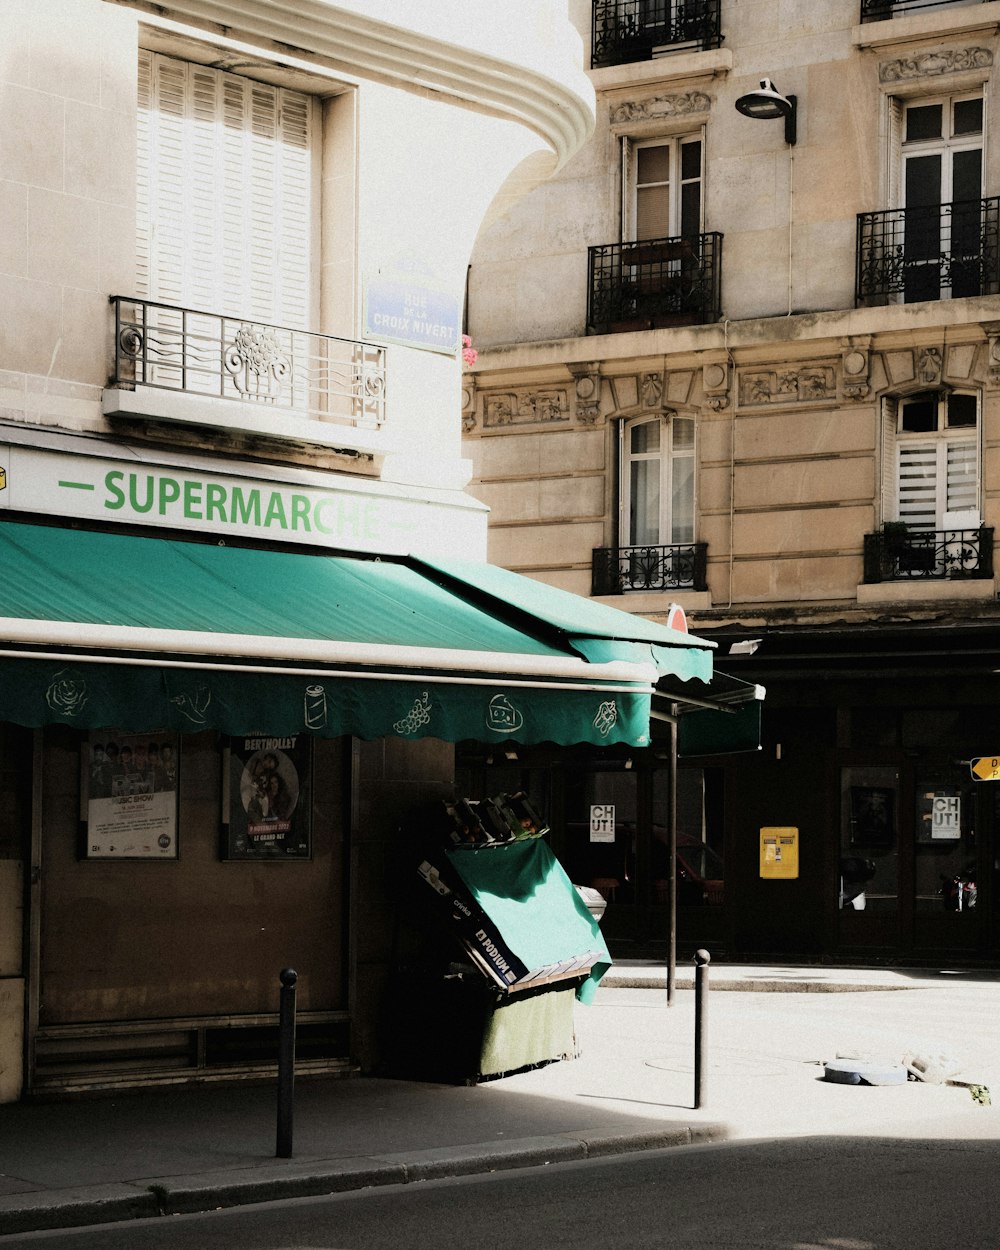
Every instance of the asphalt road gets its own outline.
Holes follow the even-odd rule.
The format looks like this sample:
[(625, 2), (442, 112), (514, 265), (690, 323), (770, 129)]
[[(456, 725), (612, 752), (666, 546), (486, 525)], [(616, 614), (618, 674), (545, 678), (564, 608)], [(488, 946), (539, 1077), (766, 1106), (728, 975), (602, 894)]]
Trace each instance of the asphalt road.
[(553, 1250), (560, 1247), (669, 1248), (673, 1250), (822, 1250), (995, 1250), (1000, 1243), (1000, 1217), (995, 1200), (1000, 1141), (955, 1138), (960, 1125), (927, 1126), (936, 1138), (823, 1137), (694, 1147), (479, 1177), (370, 1190), (359, 1193), (85, 1229), (0, 1238), (1, 1250), (161, 1250), (437, 1250), (452, 1246), (481, 1250)]

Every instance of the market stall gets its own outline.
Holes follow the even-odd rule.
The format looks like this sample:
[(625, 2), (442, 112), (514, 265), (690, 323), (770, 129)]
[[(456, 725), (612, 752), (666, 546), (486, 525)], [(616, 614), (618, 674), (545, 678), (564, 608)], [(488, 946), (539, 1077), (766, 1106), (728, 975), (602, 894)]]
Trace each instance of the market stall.
[(423, 885), (419, 907), (428, 919), (421, 958), (404, 971), (393, 995), (405, 1004), (406, 1042), (394, 1047), (394, 1066), (400, 1074), (431, 1079), (472, 1082), (576, 1055), (573, 1003), (591, 1001), (611, 959), (597, 922), (544, 839), (545, 828), (524, 795), (503, 795), (477, 803), (446, 804), (436, 834), (426, 839), (415, 879)]

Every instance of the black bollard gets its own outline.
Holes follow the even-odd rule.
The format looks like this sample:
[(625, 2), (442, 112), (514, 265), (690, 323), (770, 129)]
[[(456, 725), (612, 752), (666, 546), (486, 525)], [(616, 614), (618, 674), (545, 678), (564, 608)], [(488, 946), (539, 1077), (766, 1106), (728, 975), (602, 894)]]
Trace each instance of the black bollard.
[(276, 1158), (292, 1158), (293, 1102), (295, 1050), (295, 1005), (297, 972), (289, 967), (280, 972), (281, 989), (280, 995), (278, 1063), (278, 1089)]
[(696, 969), (695, 978), (695, 1034), (694, 1057), (694, 1108), (699, 1109), (705, 1105), (707, 1090), (706, 1068), (707, 1064), (707, 1023), (710, 953), (704, 949), (699, 949), (695, 954)]

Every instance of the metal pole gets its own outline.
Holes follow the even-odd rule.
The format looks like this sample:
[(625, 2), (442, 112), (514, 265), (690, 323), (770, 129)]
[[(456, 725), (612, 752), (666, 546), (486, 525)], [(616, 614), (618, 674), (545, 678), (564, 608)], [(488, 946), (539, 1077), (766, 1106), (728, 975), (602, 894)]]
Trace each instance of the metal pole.
[(704, 949), (699, 949), (695, 954), (696, 971), (695, 976), (695, 1034), (694, 1057), (694, 1108), (699, 1109), (705, 1105), (707, 1081), (705, 1072), (707, 1045), (707, 1023), (710, 953)]
[(281, 989), (280, 995), (278, 1069), (277, 1141), (276, 1158), (292, 1158), (293, 1102), (295, 1047), (295, 1005), (297, 972), (289, 967), (280, 972)]
[[(669, 844), (668, 896), (669, 919), (668, 924), (667, 999), (667, 1005), (672, 1006), (674, 1002), (676, 982), (677, 937), (677, 757), (678, 737), (676, 719), (670, 722), (670, 752), (669, 775), (668, 816)], [(676, 716), (677, 707), (674, 703), (671, 707), (671, 714)]]

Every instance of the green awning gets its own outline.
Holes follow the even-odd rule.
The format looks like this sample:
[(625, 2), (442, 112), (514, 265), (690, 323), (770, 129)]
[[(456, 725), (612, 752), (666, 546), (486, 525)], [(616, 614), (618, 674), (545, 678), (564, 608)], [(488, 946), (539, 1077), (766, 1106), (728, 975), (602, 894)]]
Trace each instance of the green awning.
[(678, 677), (711, 669), (710, 644), (487, 565), (435, 565), (412, 558), (365, 557), (243, 547), (6, 521), (0, 523), (0, 637), (0, 719), (34, 727), (55, 722), (88, 729), (113, 726), (129, 731), (214, 729), (231, 736), (252, 733), (422, 737), (461, 740), (648, 745), (652, 684), (670, 663)]
[(499, 956), (517, 970), (517, 980), (507, 973), (511, 988), (573, 977), (575, 965), (582, 965), (587, 974), (576, 993), (581, 1002), (589, 1002), (612, 962), (600, 928), (546, 842), (531, 839), (494, 848), (473, 849), (459, 848), (443, 852), (483, 915), (476, 932), (484, 938), (494, 967)]
[(557, 639), (591, 662), (623, 660), (654, 665), (659, 675), (666, 674), (679, 681), (699, 680), (708, 683), (713, 671), (712, 651), (717, 644), (522, 576), (500, 567), (453, 560), (437, 559), (424, 565), (476, 596), (476, 601), (488, 606), (508, 605), (528, 620), (544, 624)]
[(761, 708), (765, 693), (763, 686), (742, 680), (716, 669), (707, 683), (678, 681), (667, 677), (660, 679), (653, 697), (651, 714), (654, 722), (674, 721), (677, 726), (677, 752), (679, 757), (726, 754), (760, 750)]
[(751, 699), (729, 711), (717, 710), (697, 710), (681, 717), (678, 726), (678, 755), (685, 758), (692, 757), (758, 751), (761, 745), (761, 701)]

